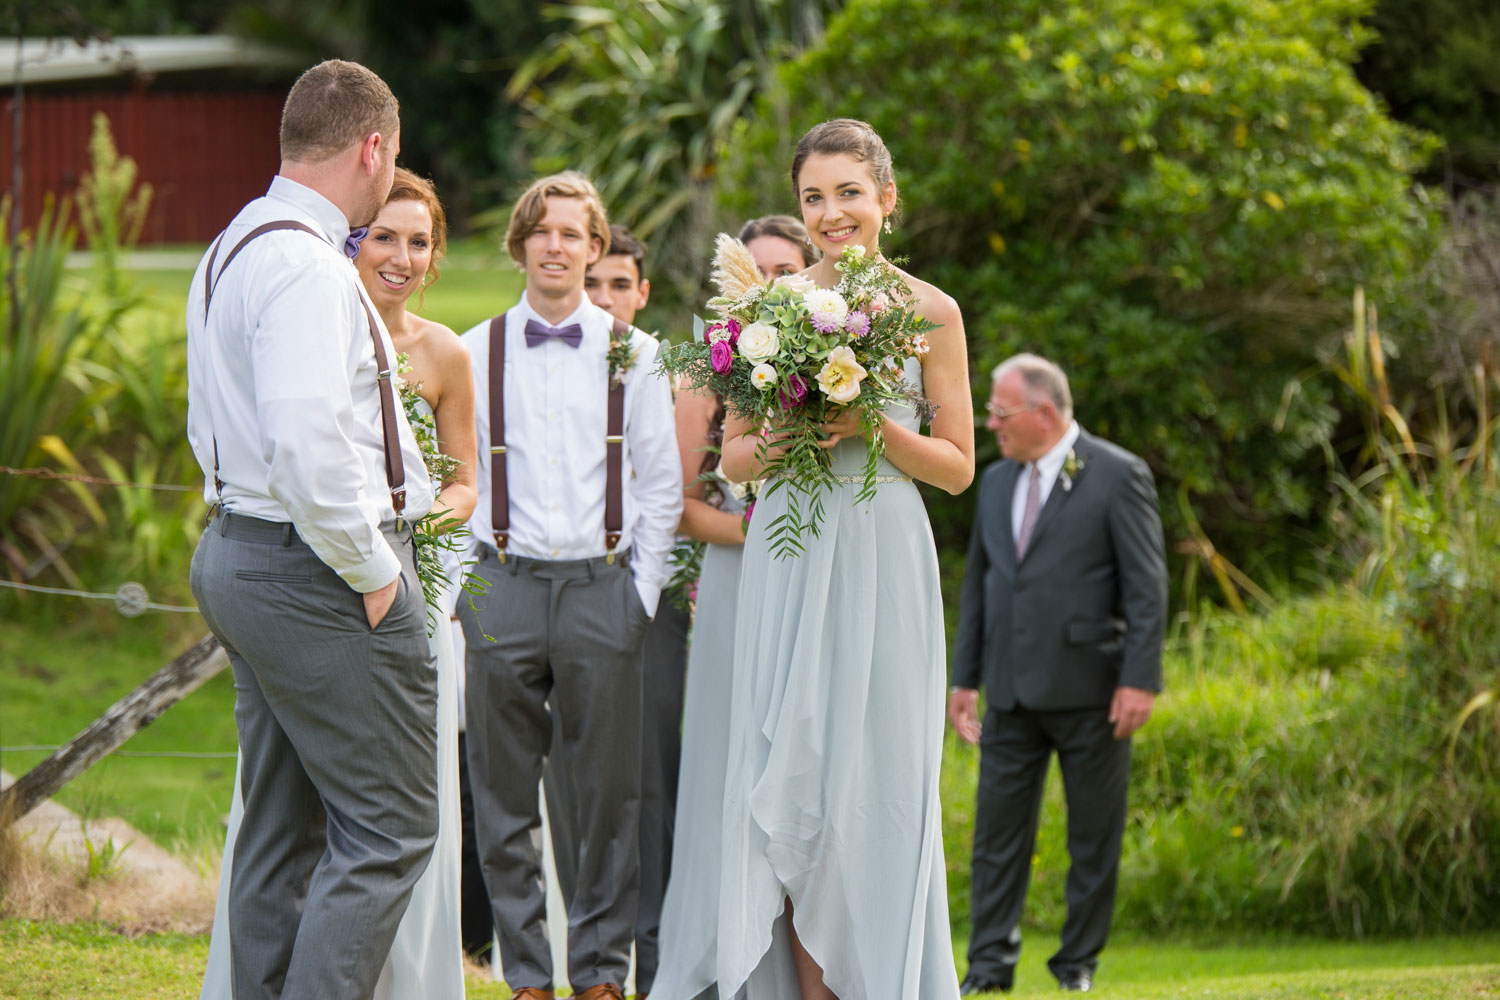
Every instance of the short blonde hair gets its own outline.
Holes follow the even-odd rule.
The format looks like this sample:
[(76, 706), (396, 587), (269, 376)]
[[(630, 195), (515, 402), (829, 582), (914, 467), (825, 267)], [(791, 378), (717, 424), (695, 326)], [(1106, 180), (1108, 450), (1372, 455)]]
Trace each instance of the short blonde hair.
[(587, 177), (575, 171), (566, 171), (539, 179), (531, 184), (518, 200), (511, 214), (506, 235), (506, 247), (513, 260), (520, 265), (525, 265), (525, 241), (538, 226), (545, 213), (547, 197), (562, 197), (579, 199), (584, 202), (588, 217), (589, 235), (601, 241), (601, 257), (608, 251), (610, 244), (610, 229), (606, 211), (596, 188)]
[(305, 71), (292, 88), (284, 104), (280, 126), (280, 153), (283, 160), (311, 164), (323, 162), (378, 131), (388, 145), (399, 128), (399, 104), (390, 89), (378, 75), (358, 63), (335, 59), (322, 62)]

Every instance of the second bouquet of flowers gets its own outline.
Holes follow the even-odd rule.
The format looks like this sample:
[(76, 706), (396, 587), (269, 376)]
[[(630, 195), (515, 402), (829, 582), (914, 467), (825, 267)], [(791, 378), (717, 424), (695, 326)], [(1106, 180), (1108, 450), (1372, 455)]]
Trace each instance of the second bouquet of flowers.
[(883, 259), (866, 255), (862, 246), (845, 247), (835, 266), (841, 278), (833, 289), (820, 288), (807, 278), (784, 278), (764, 284), (752, 256), (742, 244), (723, 233), (718, 237), (712, 277), (719, 293), (706, 304), (714, 319), (695, 319), (695, 339), (664, 352), (663, 366), (698, 390), (722, 397), (728, 412), (763, 429), (760, 446), (768, 496), (779, 490), (789, 490), (787, 509), (769, 524), (772, 549), (780, 558), (802, 551), (802, 537), (819, 532), (827, 490), (837, 483), (821, 426), (846, 410), (854, 412), (867, 446), (857, 500), (873, 497), (884, 447), (882, 414), (895, 402), (913, 406), (923, 419), (931, 417), (931, 404), (904, 376), (905, 361), (927, 353), (926, 333), (936, 326), (913, 311), (911, 291), (900, 271)]

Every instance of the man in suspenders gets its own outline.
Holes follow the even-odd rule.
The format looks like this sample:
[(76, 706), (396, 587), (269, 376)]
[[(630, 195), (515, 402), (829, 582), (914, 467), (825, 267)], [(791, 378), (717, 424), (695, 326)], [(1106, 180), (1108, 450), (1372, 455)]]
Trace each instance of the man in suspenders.
[[(690, 613), (668, 602), (661, 604), (643, 642), (643, 708), (640, 834), (640, 887), (635, 939), (635, 986), (638, 997), (650, 993), (658, 966), (658, 934), (663, 898), (670, 867), (680, 755)], [(592, 302), (626, 324), (634, 324), (636, 315), (649, 301), (650, 283), (644, 272), (645, 246), (623, 226), (611, 225), (609, 245), (603, 257), (587, 271), (584, 290)], [(544, 780), (558, 879), (563, 898), (570, 900), (576, 880), (571, 859), (576, 856), (576, 839), (566, 821), (573, 805), (566, 797), (566, 785), (557, 779), (550, 765)]]
[(215, 243), (196, 272), (187, 305), (190, 441), (207, 480), (204, 498), (215, 507), (192, 560), (191, 587), (203, 616), (228, 653), (235, 677), (244, 816), (232, 862), (229, 909), (234, 994), (245, 997), (369, 998), (416, 880), (427, 864), (436, 832), (436, 675), (426, 644), (424, 600), (414, 569), (409, 523), (431, 508), (433, 489), (389, 377), (395, 352), (343, 249), (352, 227), (373, 221), (389, 190), (399, 143), (398, 103), (381, 79), (358, 64), (330, 60), (305, 72), (288, 95), (281, 124), (281, 168), (265, 196), (248, 204)]
[[(658, 602), (683, 498), (669, 385), (656, 368), (657, 342), (593, 305), (584, 294), (585, 271), (609, 246), (608, 220), (592, 183), (570, 171), (536, 181), (516, 204), (507, 232), (507, 250), (526, 272), (526, 290), (515, 307), (463, 335), (475, 373), (480, 496), (470, 527), (479, 551), (474, 573), (490, 586), (459, 610), (465, 633), (467, 746), (481, 860), (494, 914), (504, 974), (518, 999), (552, 998), (553, 972), (545, 923), (538, 781), (550, 753), (557, 778), (568, 783), (576, 845), (576, 888), (569, 905), (568, 978), (576, 994), (589, 999), (621, 997), (635, 928), (639, 874), (638, 837), (641, 772), (641, 644)], [(554, 743), (548, 697), (560, 729)]]

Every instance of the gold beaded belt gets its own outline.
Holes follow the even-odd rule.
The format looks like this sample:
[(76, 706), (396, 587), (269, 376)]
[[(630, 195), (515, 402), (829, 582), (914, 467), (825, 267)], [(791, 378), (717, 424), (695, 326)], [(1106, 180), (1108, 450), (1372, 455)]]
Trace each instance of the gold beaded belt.
[[(897, 475), (879, 475), (873, 478), (876, 484), (908, 482), (913, 481), (911, 476)], [(864, 475), (834, 475), (834, 480), (841, 483), (852, 484), (862, 484), (867, 481)]]

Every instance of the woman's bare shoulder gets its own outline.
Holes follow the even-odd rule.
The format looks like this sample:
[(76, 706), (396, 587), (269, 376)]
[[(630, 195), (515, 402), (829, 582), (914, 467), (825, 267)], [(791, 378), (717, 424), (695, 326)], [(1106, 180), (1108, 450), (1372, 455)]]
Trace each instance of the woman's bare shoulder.
[(962, 314), (956, 300), (935, 285), (923, 280), (903, 271), (902, 274), (912, 291), (915, 304), (918, 313), (939, 326), (947, 326), (962, 322)]

